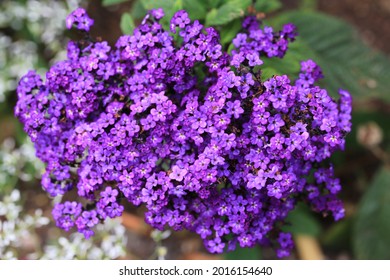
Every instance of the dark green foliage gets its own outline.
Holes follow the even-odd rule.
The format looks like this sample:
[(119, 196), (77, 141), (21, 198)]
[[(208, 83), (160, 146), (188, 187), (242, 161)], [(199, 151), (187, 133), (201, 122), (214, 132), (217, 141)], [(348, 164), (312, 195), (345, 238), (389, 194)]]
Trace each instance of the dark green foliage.
[(258, 12), (267, 13), (273, 12), (281, 8), (282, 7), (282, 3), (278, 0), (256, 0), (254, 6), (254, 7)]
[(225, 1), (226, 3), (217, 8), (212, 9), (206, 16), (206, 25), (210, 26), (226, 24), (237, 18), (243, 17), (245, 14), (247, 9), (251, 4), (251, 0), (231, 0)]
[(225, 255), (225, 259), (230, 260), (255, 260), (262, 259), (260, 250), (258, 247), (250, 248), (242, 248), (238, 246), (237, 246), (235, 250), (227, 253)]
[(355, 257), (359, 259), (390, 259), (390, 176), (390, 170), (387, 168), (383, 168), (378, 172), (362, 200), (358, 211), (353, 233), (353, 245)]
[(286, 220), (287, 224), (288, 225), (284, 226), (285, 231), (291, 232), (293, 235), (297, 235), (301, 234), (303, 235), (318, 236), (322, 232), (321, 226), (314, 216), (309, 208), (304, 205), (299, 204), (294, 210), (290, 212)]
[[(292, 22), (297, 26), (300, 40), (299, 45), (299, 54), (304, 54), (307, 49), (307, 58), (312, 58), (322, 67), (325, 77), (323, 84), (333, 95), (340, 88), (348, 89), (355, 98), (366, 99), (376, 97), (390, 102), (390, 96), (387, 91), (390, 86), (389, 71), (390, 73), (390, 63), (387, 57), (380, 53), (373, 50), (364, 44), (357, 34), (356, 30), (350, 25), (343, 21), (327, 15), (318, 12), (300, 11), (282, 13), (271, 20), (272, 26), (280, 26), (287, 22)], [(291, 57), (296, 59), (296, 64), (301, 60), (299, 56), (294, 55)], [(286, 59), (280, 65), (285, 64), (290, 60)]]
[(132, 34), (133, 31), (135, 27), (134, 21), (130, 13), (124, 13), (121, 18), (120, 27), (123, 33), (126, 34)]
[(105, 6), (107, 6), (119, 4), (125, 2), (127, 2), (127, 0), (103, 0), (102, 3)]

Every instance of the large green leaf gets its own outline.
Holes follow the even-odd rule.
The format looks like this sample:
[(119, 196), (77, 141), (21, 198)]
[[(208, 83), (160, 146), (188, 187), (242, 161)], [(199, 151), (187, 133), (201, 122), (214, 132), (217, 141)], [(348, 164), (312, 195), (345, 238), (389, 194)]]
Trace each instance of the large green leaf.
[(321, 244), (327, 249), (334, 251), (340, 251), (344, 250), (350, 251), (351, 247), (352, 229), (352, 218), (346, 218), (336, 223), (332, 224), (330, 228), (326, 230), (326, 231), (321, 237)]
[(297, 26), (301, 44), (312, 50), (314, 57), (308, 55), (307, 58), (312, 58), (316, 60), (323, 70), (325, 78), (322, 84), (332, 92), (336, 92), (338, 88), (348, 89), (355, 98), (370, 98), (375, 97), (384, 99), (390, 101), (390, 94), (387, 93), (390, 86), (390, 81), (389, 77), (390, 69), (390, 60), (384, 55), (373, 50), (364, 44), (354, 28), (350, 25), (343, 21), (321, 13), (306, 11), (296, 11), (284, 13), (270, 21), (272, 25), (280, 26), (285, 23), (292, 22)]
[(383, 168), (376, 175), (369, 189), (366, 193), (361, 202), (357, 215), (354, 227), (353, 244), (355, 257), (359, 259), (390, 259), (390, 169)]
[(239, 19), (237, 19), (227, 24), (222, 26), (220, 30), (221, 42), (224, 45), (232, 42), (232, 41), (237, 34), (241, 30), (242, 26), (241, 20)]
[(164, 10), (169, 9), (171, 9), (176, 0), (140, 0), (144, 7), (149, 10), (152, 9), (159, 8), (163, 8)]
[(317, 55), (309, 48), (301, 38), (298, 38), (297, 40), (289, 45), (289, 48), (284, 58), (282, 59), (276, 57), (270, 58), (262, 57), (263, 63), (262, 68), (262, 78), (265, 80), (275, 75), (281, 75), (286, 74), (292, 79), (297, 79), (300, 68), (300, 62), (307, 59), (308, 57), (313, 58)]
[(282, 7), (282, 3), (278, 0), (256, 0), (254, 6), (254, 7), (258, 12), (269, 13), (277, 10)]
[(102, 2), (103, 6), (108, 6), (122, 3), (127, 1), (129, 0), (103, 0)]
[(207, 13), (208, 7), (208, 5), (207, 0), (200, 0), (196, 1), (192, 0), (183, 0), (183, 5), (184, 9), (188, 12), (191, 19), (193, 20), (197, 19), (200, 20), (205, 19)]
[(220, 25), (225, 24), (232, 21), (237, 18), (244, 16), (247, 8), (251, 5), (251, 0), (227, 0), (224, 4), (217, 8), (212, 9), (206, 16), (206, 25), (211, 26), (216, 25)]
[(120, 27), (123, 33), (126, 34), (132, 34), (135, 27), (135, 25), (134, 21), (132, 17), (129, 13), (124, 13), (121, 18)]
[(283, 230), (290, 232), (295, 235), (300, 235), (298, 234), (306, 235), (317, 236), (321, 233), (322, 229), (320, 224), (315, 217), (311, 212), (309, 208), (302, 204), (298, 204), (294, 210), (290, 212), (286, 220), (287, 221), (287, 225), (283, 227)]
[(223, 255), (226, 260), (257, 260), (262, 259), (260, 248), (256, 247), (250, 248), (241, 248), (238, 244), (236, 248), (236, 249)]
[(216, 8), (220, 6), (225, 2), (227, 1), (225, 0), (206, 0), (208, 5), (208, 7), (212, 8)]
[(140, 1), (135, 1), (135, 2), (132, 7), (131, 12), (132, 17), (137, 20), (142, 18), (146, 15), (147, 11), (142, 2)]

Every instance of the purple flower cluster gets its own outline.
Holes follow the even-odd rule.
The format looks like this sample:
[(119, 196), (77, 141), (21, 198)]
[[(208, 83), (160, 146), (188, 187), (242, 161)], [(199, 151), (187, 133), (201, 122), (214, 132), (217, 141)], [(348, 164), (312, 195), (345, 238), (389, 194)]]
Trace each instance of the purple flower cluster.
[(67, 29), (71, 29), (74, 25), (80, 30), (89, 31), (94, 22), (86, 13), (86, 11), (82, 8), (78, 8), (69, 15), (66, 19), (66, 25)]
[[(351, 127), (351, 96), (345, 91), (340, 90), (340, 99), (336, 103), (325, 90), (313, 84), (322, 76), (320, 68), (311, 60), (302, 63), (301, 73), (296, 81), (290, 81), (287, 76), (277, 76), (262, 82), (260, 71), (254, 71), (262, 62), (261, 57), (283, 57), (289, 44), (295, 37), (295, 26), (286, 24), (281, 31), (275, 32), (269, 27), (261, 28), (255, 18), (249, 17), (243, 21), (243, 33), (238, 34), (233, 41), (235, 48), (230, 55), (222, 49), (218, 32), (214, 29), (190, 20), (186, 11), (178, 11), (171, 20), (170, 32), (163, 29), (159, 21), (165, 15), (161, 9), (151, 11), (131, 36), (121, 36), (113, 49), (105, 42), (70, 42), (68, 46), (68, 59), (57, 63), (47, 72), (45, 83), (33, 70), (20, 80), (18, 91), (18, 101), (15, 112), (35, 145), (38, 157), (47, 164), (42, 180), (43, 187), (52, 196), (62, 195), (76, 188), (78, 196), (89, 203), (83, 206), (80, 202), (66, 202), (56, 205), (52, 213), (57, 225), (66, 230), (75, 227), (87, 237), (93, 234), (92, 227), (108, 218), (120, 216), (124, 209), (123, 199), (137, 206), (142, 204), (146, 206), (145, 221), (159, 230), (167, 226), (176, 230), (187, 229), (200, 235), (207, 249), (213, 253), (220, 253), (236, 246), (249, 247), (259, 244), (276, 246), (279, 257), (287, 256), (293, 245), (290, 234), (279, 232), (284, 220), (299, 200), (311, 204), (316, 211), (332, 214), (337, 221), (345, 214), (341, 202), (336, 196), (341, 187), (330, 166), (324, 162), (335, 151), (344, 148), (344, 137)], [(90, 22), (85, 12), (73, 12), (69, 22)], [(178, 34), (179, 40), (175, 42), (172, 32)], [(89, 23), (78, 28), (88, 30)]]

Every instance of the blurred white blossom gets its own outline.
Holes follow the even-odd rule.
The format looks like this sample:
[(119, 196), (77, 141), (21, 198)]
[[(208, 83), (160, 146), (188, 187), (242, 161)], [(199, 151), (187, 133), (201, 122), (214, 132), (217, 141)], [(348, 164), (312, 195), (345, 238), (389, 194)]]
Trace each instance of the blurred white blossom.
[(119, 219), (111, 219), (103, 224), (99, 224), (96, 233), (96, 235), (89, 239), (85, 239), (82, 233), (73, 233), (69, 239), (62, 237), (57, 240), (54, 244), (46, 246), (44, 249), (44, 253), (41, 259), (116, 259), (125, 256), (127, 240), (125, 233), (125, 229), (121, 224)]
[(6, 138), (0, 146), (0, 189), (8, 186), (5, 186), (14, 180), (11, 179), (19, 179), (23, 181), (29, 181), (35, 178), (39, 178), (43, 171), (44, 167), (43, 163), (35, 157), (35, 150), (32, 143), (28, 140), (18, 148), (15, 147), (15, 140), (12, 138)]
[[(15, 139), (10, 138), (6, 138), (0, 146), (0, 259), (15, 259), (19, 257), (19, 253), (26, 245), (27, 241), (39, 239), (36, 235), (36, 229), (49, 224), (50, 219), (42, 215), (42, 210), (37, 208), (33, 214), (24, 214), (23, 196), (17, 188), (16, 184), (18, 180), (29, 181), (35, 178), (39, 178), (44, 168), (43, 163), (36, 158), (33, 144), (28, 141), (16, 149)], [(47, 241), (47, 245), (39, 249), (40, 244), (34, 244), (36, 251), (27, 257), (33, 259), (115, 259), (125, 255), (125, 251), (127, 240), (125, 236), (125, 229), (120, 223), (118, 219), (98, 226), (97, 235), (87, 240), (82, 234), (76, 233), (72, 234), (69, 239), (62, 237), (55, 237)], [(50, 226), (55, 229), (55, 225), (51, 223)]]
[[(127, 240), (124, 227), (120, 224), (120, 219), (114, 219), (102, 224), (98, 225), (98, 230), (96, 235), (89, 239), (85, 239), (83, 235), (79, 233), (72, 233), (69, 238), (61, 237), (58, 238), (54, 237), (48, 241), (46, 245), (40, 248), (40, 242), (33, 243), (34, 252), (26, 256), (31, 259), (115, 259), (126, 256), (126, 248)], [(18, 259), (20, 250), (21, 251), (33, 241), (39, 239), (36, 232), (36, 229), (50, 224), (51, 228), (56, 226), (50, 222), (49, 217), (44, 217), (41, 209), (36, 209), (33, 214), (25, 214), (23, 210), (20, 191), (14, 188), (8, 195), (0, 196), (0, 259)]]
[[(15, 90), (17, 84), (17, 80), (31, 69), (38, 69), (38, 73), (45, 73), (45, 64), (42, 63), (44, 54), (56, 60), (63, 59), (65, 56), (63, 49), (64, 40), (63, 35), (65, 28), (65, 19), (67, 15), (81, 4), (84, 0), (70, 0), (64, 1), (42, 0), (39, 1), (35, 0), (20, 1), (10, 0), (0, 0), (0, 102), (6, 101), (6, 95)], [(1, 29), (11, 29), (12, 31), (5, 34), (1, 32)]]
[(37, 209), (33, 215), (22, 213), (22, 208), (20, 204), (20, 200), (21, 196), (19, 190), (13, 189), (11, 193), (0, 198), (0, 259), (15, 259), (17, 256), (17, 248), (23, 247), (25, 240), (33, 239), (33, 235), (36, 235), (34, 230), (48, 224), (50, 220), (42, 215), (42, 209)]
[[(45, 225), (48, 232), (56, 228), (49, 218), (44, 216), (42, 209), (36, 209), (34, 213), (26, 213), (25, 194), (18, 191), (18, 181), (30, 181), (41, 176), (44, 167), (41, 161), (36, 158), (33, 144), (28, 140), (18, 148), (14, 139), (9, 138), (0, 143), (0, 259), (16, 259), (20, 258), (41, 259), (114, 259), (124, 256), (127, 242), (124, 228), (121, 224), (119, 219), (112, 220), (99, 227), (95, 236), (87, 240), (82, 234), (76, 233), (71, 234), (69, 238), (58, 235), (64, 232), (59, 231), (53, 236), (48, 234), (48, 240), (41, 240), (35, 230)], [(31, 69), (37, 69), (40, 74), (44, 74), (48, 56), (54, 60), (60, 60), (65, 58), (64, 44), (65, 18), (70, 12), (80, 6), (86, 0), (65, 0), (61, 1), (45, 0), (28, 0), (24, 1), (10, 0), (0, 0), (0, 103), (7, 101), (7, 96), (15, 90), (18, 80)], [(26, 251), (31, 253), (25, 255)]]

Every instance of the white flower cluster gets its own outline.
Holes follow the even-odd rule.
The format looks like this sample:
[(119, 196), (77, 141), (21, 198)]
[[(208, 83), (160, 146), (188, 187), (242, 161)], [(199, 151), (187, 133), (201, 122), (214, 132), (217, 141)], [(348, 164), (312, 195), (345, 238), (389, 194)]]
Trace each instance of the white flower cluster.
[[(20, 253), (24, 248), (33, 246), (34, 253), (27, 255), (29, 259), (114, 259), (125, 256), (126, 250), (127, 239), (125, 235), (125, 229), (120, 223), (119, 219), (113, 220), (109, 223), (99, 226), (98, 234), (89, 240), (85, 239), (82, 234), (74, 233), (68, 238), (63, 237), (53, 238), (46, 243), (49, 244), (40, 249), (40, 242), (36, 242), (39, 238), (36, 233), (36, 229), (49, 224), (50, 220), (46, 217), (42, 216), (42, 210), (38, 209), (32, 214), (25, 214), (23, 206), (21, 194), (17, 187), (18, 180), (27, 181), (40, 176), (44, 167), (42, 162), (35, 157), (35, 151), (31, 142), (26, 142), (17, 149), (13, 138), (7, 138), (0, 146), (0, 259), (18, 259)], [(50, 224), (50, 226), (56, 229), (55, 224)]]
[(110, 219), (110, 221), (106, 223), (98, 225), (98, 230), (95, 236), (87, 240), (82, 234), (77, 232), (72, 234), (69, 239), (62, 237), (57, 240), (54, 244), (46, 246), (44, 250), (44, 253), (41, 259), (87, 259), (91, 260), (96, 259), (116, 259), (120, 257), (124, 257), (126, 254), (126, 247), (127, 241), (125, 229), (120, 223), (120, 219)]
[(20, 204), (20, 194), (19, 190), (15, 189), (11, 193), (0, 200), (0, 259), (16, 259), (18, 255), (18, 248), (28, 247), (26, 245), (37, 237), (34, 229), (39, 228), (44, 225), (49, 224), (49, 219), (42, 216), (42, 210), (38, 208), (32, 216), (28, 214), (24, 215), (22, 213), (22, 208)]
[(28, 140), (17, 149), (15, 147), (15, 140), (12, 138), (6, 138), (0, 146), (0, 192), (1, 194), (1, 189), (13, 187), (14, 181), (19, 179), (23, 181), (31, 181), (34, 177), (36, 178), (40, 177), (44, 169), (44, 165), (40, 160), (36, 158), (35, 154), (35, 150), (30, 140)]
[[(38, 72), (44, 73), (45, 64), (42, 61), (43, 52), (47, 55), (57, 60), (65, 57), (65, 52), (61, 51), (63, 42), (61, 38), (65, 29), (64, 21), (67, 15), (72, 10), (78, 7), (83, 0), (51, 1), (53, 0), (29, 0), (25, 1), (5, 0), (1, 0), (0, 4), (0, 103), (6, 100), (6, 94), (16, 88), (16, 81), (30, 69), (38, 69)], [(7, 34), (1, 31), (7, 29)], [(42, 45), (46, 47), (40, 49)]]
[[(22, 257), (27, 257), (31, 259), (115, 259), (126, 256), (126, 248), (127, 240), (124, 227), (120, 224), (120, 219), (114, 219), (107, 223), (99, 225), (99, 230), (97, 235), (87, 240), (81, 233), (74, 233), (68, 238), (62, 237), (49, 239), (48, 244), (40, 249), (40, 241), (35, 230), (50, 223), (49, 218), (42, 216), (42, 209), (37, 209), (32, 215), (28, 214), (24, 214), (19, 190), (14, 189), (10, 194), (0, 198), (0, 259), (16, 259), (20, 257), (19, 253), (27, 248), (35, 252)], [(49, 225), (54, 228), (54, 224)]]
[[(87, 241), (80, 233), (74, 233), (68, 238), (48, 235), (50, 240), (42, 241), (37, 234), (36, 229), (46, 226), (48, 231), (56, 228), (47, 217), (43, 216), (42, 209), (38, 209), (33, 213), (25, 213), (24, 197), (17, 188), (19, 181), (30, 181), (41, 176), (44, 166), (35, 156), (35, 151), (30, 140), (16, 149), (15, 139), (9, 138), (0, 143), (0, 259), (16, 259), (21, 257), (35, 259), (114, 259), (125, 256), (125, 250), (127, 242), (124, 228), (117, 219), (100, 226), (99, 233)], [(16, 88), (17, 80), (31, 69), (38, 69), (39, 73), (44, 73), (46, 65), (45, 59), (49, 57), (55, 60), (64, 59), (66, 54), (63, 50), (65, 26), (64, 22), (67, 15), (85, 0), (68, 0), (64, 1), (42, 0), (28, 0), (24, 1), (6, 0), (0, 0), (0, 103), (5, 101), (8, 94)], [(21, 256), (21, 252), (29, 254)]]

